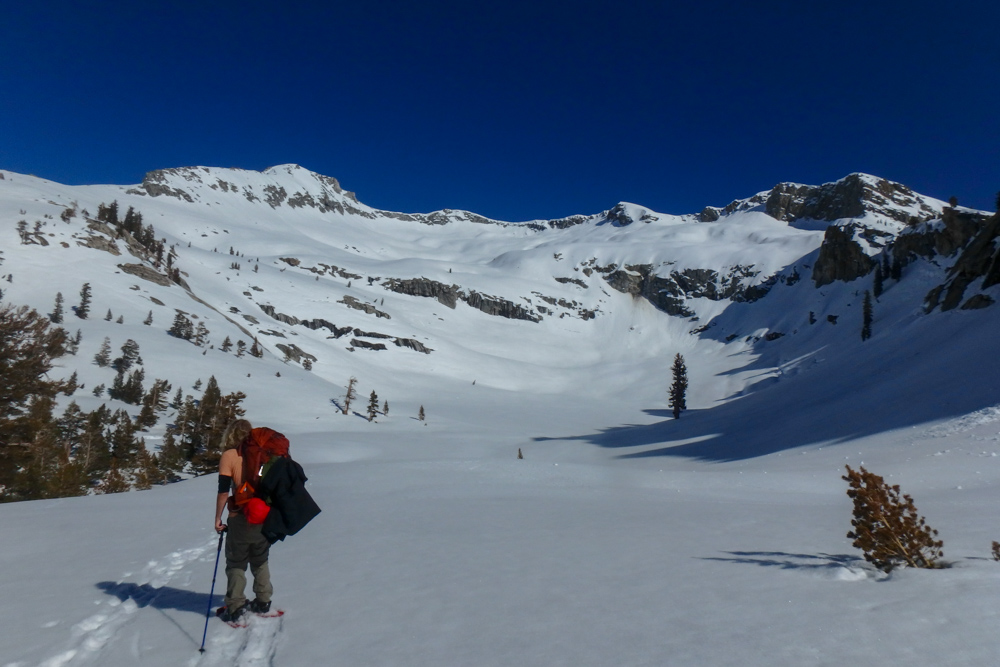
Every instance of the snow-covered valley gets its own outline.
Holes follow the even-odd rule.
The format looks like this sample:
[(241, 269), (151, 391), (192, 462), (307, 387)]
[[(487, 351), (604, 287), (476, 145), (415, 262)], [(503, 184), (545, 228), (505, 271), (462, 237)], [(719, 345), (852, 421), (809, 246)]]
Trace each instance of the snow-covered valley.
[[(67, 312), (62, 327), (82, 331), (79, 353), (59, 359), (58, 374), (77, 373), (84, 388), (63, 400), (90, 410), (109, 400), (90, 391), (115, 373), (92, 362), (104, 338), (138, 341), (147, 378), (165, 378), (185, 391), (213, 375), (223, 391), (245, 391), (248, 420), (286, 433), (323, 513), (300, 534), (272, 547), (271, 567), (281, 619), (253, 619), (245, 631), (211, 620), (205, 654), (198, 654), (217, 544), (211, 522), (216, 480), (211, 474), (145, 491), (1, 504), (0, 666), (147, 665), (840, 665), (858, 662), (992, 665), (1000, 570), (989, 551), (1000, 532), (992, 518), (1000, 475), (1000, 361), (991, 353), (999, 310), (991, 307), (925, 311), (928, 292), (955, 279), (951, 269), (993, 218), (965, 210), (976, 226), (951, 253), (914, 254), (878, 296), (869, 340), (861, 340), (863, 297), (873, 284), (870, 270), (853, 279), (813, 279), (834, 225), (877, 264), (886, 249), (918, 235), (943, 244), (945, 203), (918, 195), (887, 197), (850, 216), (822, 219), (823, 192), (785, 188), (692, 215), (666, 216), (632, 204), (560, 220), (505, 224), (455, 210), (425, 215), (391, 214), (366, 207), (331, 179), (287, 165), (260, 172), (205, 168), (156, 172), (141, 186), (69, 186), (0, 171), (1, 286), (4, 301), (49, 313), (58, 291), (72, 307), (84, 282), (94, 289), (89, 319)], [(947, 569), (878, 572), (849, 543), (851, 505), (842, 476), (845, 464), (865, 466), (908, 492), (944, 542)], [(147, 278), (167, 271), (94, 223), (99, 204), (135, 208), (175, 252), (183, 283)], [(666, 406), (671, 360), (682, 353), (690, 376), (687, 411), (675, 421)], [(358, 406), (373, 390), (391, 409), (373, 421), (338, 410), (349, 378), (358, 378)], [(166, 333), (178, 311), (210, 330), (203, 347)], [(264, 347), (261, 359), (220, 350), (225, 337)], [(997, 293), (979, 277), (962, 297), (988, 306)], [(154, 452), (170, 415), (143, 435)], [(887, 191), (873, 176), (844, 180)]]

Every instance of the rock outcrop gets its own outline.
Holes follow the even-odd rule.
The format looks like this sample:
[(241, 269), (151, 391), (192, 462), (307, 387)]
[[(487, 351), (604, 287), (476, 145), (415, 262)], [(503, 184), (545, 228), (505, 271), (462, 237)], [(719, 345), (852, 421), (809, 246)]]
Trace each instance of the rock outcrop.
[[(943, 284), (935, 288), (926, 296), (925, 309), (929, 312), (939, 305), (944, 312), (962, 305), (966, 289), (975, 281), (982, 279), (980, 288), (984, 289), (1000, 283), (1000, 250), (997, 246), (997, 239), (1000, 234), (1000, 212), (987, 219), (979, 231), (968, 243), (948, 273), (948, 280)], [(989, 305), (993, 302), (978, 299), (970, 305), (967, 301), (964, 307), (973, 308)]]
[(715, 301), (727, 299), (739, 302), (751, 302), (763, 297), (775, 282), (752, 285), (746, 284), (746, 280), (755, 278), (759, 273), (751, 267), (736, 265), (725, 275), (711, 269), (685, 269), (681, 271), (673, 271), (667, 276), (656, 275), (652, 265), (639, 265), (628, 265), (622, 268), (598, 267), (594, 270), (606, 275), (605, 279), (610, 286), (618, 291), (647, 299), (659, 309), (671, 315), (689, 317), (695, 314), (685, 303), (688, 298), (705, 298)]
[(854, 238), (854, 232), (858, 230), (854, 224), (844, 226), (831, 226), (826, 230), (819, 254), (813, 266), (812, 279), (818, 288), (838, 280), (849, 282), (866, 275), (872, 270), (875, 262)]

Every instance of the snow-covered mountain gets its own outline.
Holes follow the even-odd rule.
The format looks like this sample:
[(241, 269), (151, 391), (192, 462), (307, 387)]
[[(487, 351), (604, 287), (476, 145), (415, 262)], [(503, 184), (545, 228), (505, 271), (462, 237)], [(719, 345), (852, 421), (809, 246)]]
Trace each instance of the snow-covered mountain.
[[(62, 358), (52, 374), (76, 374), (85, 386), (69, 398), (88, 411), (109, 400), (90, 391), (115, 373), (92, 362), (104, 339), (138, 342), (147, 376), (167, 379), (185, 391), (213, 375), (224, 391), (244, 391), (250, 420), (288, 433), (324, 514), (301, 535), (275, 547), (276, 598), (289, 609), (282, 626), (260, 625), (239, 638), (213, 626), (203, 664), (843, 664), (903, 646), (935, 664), (986, 664), (993, 649), (976, 634), (998, 619), (990, 601), (1000, 581), (983, 557), (991, 539), (986, 501), (999, 481), (994, 338), (997, 321), (997, 216), (947, 204), (881, 178), (858, 173), (821, 186), (789, 184), (688, 215), (667, 215), (625, 201), (598, 213), (520, 222), (495, 221), (466, 211), (399, 213), (371, 209), (331, 178), (287, 164), (260, 172), (201, 167), (153, 171), (137, 186), (70, 186), (0, 170), (0, 286), (4, 301), (51, 313), (58, 292), (66, 299), (65, 328), (82, 336), (78, 354)], [(0, 509), (9, 538), (0, 552), (4, 596), (42, 601), (0, 611), (0, 665), (183, 664), (197, 646), (216, 543), (209, 521), (213, 480), (200, 478), (148, 492), (6, 505)], [(902, 484), (946, 539), (946, 554), (959, 565), (946, 573), (893, 574), (895, 589), (882, 586), (844, 540), (850, 513), (840, 473), (860, 461)], [(670, 362), (682, 353), (690, 375), (687, 413), (675, 422), (665, 409)], [(338, 409), (350, 377), (358, 378), (359, 403), (374, 391), (391, 409), (372, 424)], [(113, 202), (142, 216), (142, 233), (121, 233), (97, 214)], [(203, 346), (167, 333), (179, 315), (208, 330)], [(262, 359), (222, 350), (224, 339), (263, 346)], [(865, 291), (875, 294), (871, 338), (861, 341)], [(73, 315), (84, 282), (93, 290), (88, 319)], [(143, 436), (154, 449), (163, 433), (162, 423)], [(952, 618), (944, 640), (935, 628)]]
[[(139, 343), (164, 333), (178, 311), (195, 315), (211, 330), (211, 343), (257, 337), (271, 355), (311, 360), (313, 374), (339, 386), (357, 365), (381, 374), (416, 373), (512, 389), (585, 390), (594, 363), (613, 361), (640, 368), (675, 351), (710, 349), (729, 338), (729, 354), (752, 351), (755, 339), (807, 328), (808, 311), (837, 316), (853, 302), (817, 297), (816, 288), (869, 276), (877, 258), (889, 253), (897, 238), (922, 238), (937, 233), (946, 204), (887, 181), (858, 173), (819, 187), (786, 184), (718, 209), (709, 207), (697, 215), (664, 215), (624, 202), (598, 214), (516, 223), (493, 221), (463, 210), (404, 215), (370, 208), (332, 179), (291, 164), (260, 172), (202, 167), (153, 171), (136, 187), (102, 186), (69, 187), (5, 171), (0, 187), (0, 217), (4, 222), (7, 299), (46, 310), (60, 291), (70, 305), (84, 281), (95, 285), (94, 312), (110, 309)], [(176, 255), (179, 284), (169, 280), (165, 263), (94, 219), (99, 206), (116, 201), (122, 214), (131, 206)], [(801, 281), (793, 299), (802, 303), (797, 313), (774, 312), (765, 296), (776, 289), (783, 294)], [(732, 389), (697, 381), (694, 406), (729, 397)], [(726, 315), (736, 304), (753, 302), (752, 317)], [(972, 224), (960, 241), (965, 243), (986, 215), (965, 211)], [(630, 387), (634, 373), (615, 374), (601, 381)], [(838, 328), (836, 337), (852, 338), (860, 322)], [(152, 309), (155, 326), (134, 329)], [(15, 226), (23, 219), (30, 231), (19, 240)], [(214, 351), (204, 364), (229, 361)], [(915, 256), (913, 244), (907, 244), (903, 262)], [(723, 370), (711, 363), (708, 378)]]

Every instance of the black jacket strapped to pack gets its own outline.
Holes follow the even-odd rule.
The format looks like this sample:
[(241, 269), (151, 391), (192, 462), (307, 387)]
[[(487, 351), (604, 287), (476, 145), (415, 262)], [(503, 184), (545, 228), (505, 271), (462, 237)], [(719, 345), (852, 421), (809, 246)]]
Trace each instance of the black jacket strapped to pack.
[(272, 460), (270, 467), (260, 482), (257, 491), (258, 495), (270, 500), (271, 509), (262, 527), (262, 534), (272, 544), (298, 532), (312, 519), (319, 514), (321, 510), (306, 490), (304, 484), (308, 480), (301, 466), (290, 458), (279, 457)]

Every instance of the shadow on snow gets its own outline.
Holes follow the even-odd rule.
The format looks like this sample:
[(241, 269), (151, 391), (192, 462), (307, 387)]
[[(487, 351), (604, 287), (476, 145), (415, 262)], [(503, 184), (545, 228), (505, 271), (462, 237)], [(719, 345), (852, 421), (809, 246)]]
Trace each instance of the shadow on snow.
[[(739, 397), (711, 408), (685, 411), (677, 421), (667, 409), (647, 409), (645, 413), (663, 420), (647, 425), (628, 424), (577, 435), (533, 438), (537, 442), (556, 440), (582, 441), (612, 449), (645, 448), (620, 454), (623, 459), (668, 456), (716, 462), (745, 460), (808, 445), (830, 445), (958, 417), (996, 405), (1000, 394), (1000, 355), (985, 354), (996, 318), (974, 318), (966, 313), (936, 313), (916, 321), (906, 333), (909, 344), (903, 344), (892, 334), (863, 343), (847, 340), (837, 349), (824, 349), (822, 359), (810, 359), (806, 367), (783, 374), (774, 371), (774, 353), (760, 356), (736, 371), (759, 371), (758, 378)], [(669, 377), (664, 382), (664, 403)]]

